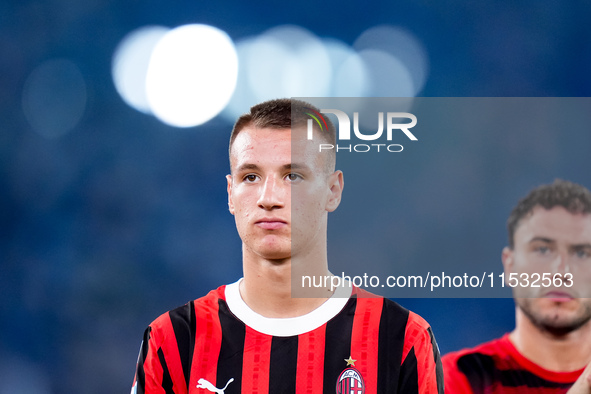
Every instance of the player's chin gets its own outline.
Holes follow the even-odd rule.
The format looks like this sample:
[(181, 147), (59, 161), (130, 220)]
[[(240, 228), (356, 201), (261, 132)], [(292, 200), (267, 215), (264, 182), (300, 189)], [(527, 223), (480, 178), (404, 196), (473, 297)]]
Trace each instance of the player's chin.
[(564, 299), (558, 300), (550, 298), (540, 298), (535, 300), (535, 302), (540, 310), (545, 311), (550, 314), (557, 314), (561, 316), (566, 316), (578, 314), (581, 307), (579, 299)]
[(290, 243), (284, 243), (280, 244), (276, 243), (271, 243), (269, 244), (265, 244), (259, 245), (258, 250), (258, 254), (262, 257), (269, 260), (282, 260), (291, 258), (291, 252), (292, 252)]

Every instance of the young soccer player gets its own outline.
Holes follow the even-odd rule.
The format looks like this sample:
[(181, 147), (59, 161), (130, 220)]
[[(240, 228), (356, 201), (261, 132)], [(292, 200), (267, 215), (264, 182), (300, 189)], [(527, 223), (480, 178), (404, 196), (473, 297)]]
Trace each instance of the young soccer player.
[[(337, 393), (341, 394), (410, 393), (439, 393), (443, 390), (440, 358), (431, 328), (422, 318), (391, 301), (350, 286), (343, 286), (334, 291), (326, 287), (308, 297), (292, 298), (292, 276), (296, 273), (323, 276), (329, 275), (327, 252), (327, 216), (339, 206), (344, 183), (342, 171), (335, 171), (335, 153), (318, 151), (318, 141), (306, 139), (306, 122), (317, 109), (304, 102), (284, 99), (265, 102), (255, 106), (236, 122), (230, 138), (230, 173), (227, 177), (228, 203), (242, 241), (243, 261), (243, 278), (234, 283), (220, 287), (207, 295), (160, 316), (146, 330), (138, 362), (133, 393)], [(331, 144), (335, 138), (335, 127), (327, 121), (327, 130), (315, 129), (316, 136)]]

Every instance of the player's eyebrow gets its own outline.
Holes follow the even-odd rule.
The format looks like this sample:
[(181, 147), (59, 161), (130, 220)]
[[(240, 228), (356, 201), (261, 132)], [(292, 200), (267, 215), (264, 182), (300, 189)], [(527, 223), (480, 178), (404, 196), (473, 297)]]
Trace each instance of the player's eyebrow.
[(240, 172), (248, 170), (258, 170), (259, 168), (259, 166), (255, 164), (251, 163), (246, 163), (241, 165), (235, 169), (236, 172)]
[(569, 249), (573, 250), (577, 251), (575, 250), (591, 249), (591, 243), (585, 243), (581, 244), (577, 244), (571, 245), (570, 244)]
[(537, 242), (554, 243), (555, 243), (555, 240), (543, 237), (534, 237), (528, 242), (530, 243)]
[[(284, 170), (309, 170), (309, 167), (307, 165), (298, 163), (290, 163), (283, 165), (281, 168)], [(244, 163), (236, 168), (235, 170), (236, 172), (240, 172), (252, 170), (260, 170), (260, 168), (257, 164), (251, 163)]]
[(283, 166), (283, 169), (288, 170), (309, 170), (309, 168), (307, 165), (298, 163), (291, 163)]

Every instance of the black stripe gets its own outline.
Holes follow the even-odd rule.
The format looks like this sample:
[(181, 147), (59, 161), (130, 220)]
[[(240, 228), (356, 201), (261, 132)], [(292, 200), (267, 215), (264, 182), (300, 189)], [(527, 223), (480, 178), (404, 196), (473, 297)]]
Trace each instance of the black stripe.
[(144, 332), (143, 340), (141, 346), (140, 353), (138, 357), (137, 367), (136, 374), (137, 390), (137, 394), (145, 394), (145, 376), (144, 365), (149, 349), (149, 344), (151, 329), (149, 326)]
[(467, 378), (475, 394), (482, 393), (488, 388), (495, 384), (499, 384), (504, 387), (511, 387), (526, 386), (530, 388), (556, 388), (567, 389), (573, 384), (567, 383), (560, 383), (549, 381), (538, 376), (529, 371), (520, 369), (501, 370), (496, 367), (494, 359), (491, 356), (479, 353), (475, 353), (465, 355), (459, 358), (457, 362), (458, 368)]
[(157, 353), (163, 370), (163, 374), (161, 386), (165, 391), (166, 394), (175, 394), (173, 390), (173, 384), (171, 376), (169, 372), (163, 352), (161, 348), (159, 348)]
[(409, 352), (402, 365), (400, 369), (400, 375), (398, 391), (400, 393), (419, 393), (418, 376), (418, 370), (417, 361), (415, 353), (414, 346)]
[(218, 314), (221, 326), (222, 337), (217, 369), (216, 387), (223, 388), (232, 377), (235, 380), (225, 389), (225, 394), (241, 393), (242, 370), (245, 335), (246, 331), (245, 324), (236, 318), (230, 311), (225, 301), (221, 299), (218, 300), (219, 310)]
[(280, 393), (284, 394), (295, 393), (296, 385), (296, 380), (298, 349), (298, 336), (290, 337), (273, 337), (271, 345), (269, 380), (269, 393)]
[(431, 327), (428, 327), (427, 331), (428, 331), (430, 338), (433, 351), (433, 355), (436, 368), (436, 374), (438, 393), (444, 394), (444, 386), (443, 369), (439, 349), (437, 344), (433, 333)]
[(174, 332), (184, 374), (186, 381), (187, 389), (190, 381), (190, 374), (194, 348), (196, 327), (196, 322), (195, 311), (193, 302), (189, 302), (189, 303), (179, 308), (170, 311), (169, 314)]
[(353, 321), (357, 303), (357, 297), (351, 297), (341, 312), (332, 319), (328, 321), (326, 326), (325, 341), (324, 374), (323, 393), (334, 393), (339, 374), (347, 367), (345, 360), (350, 356), (351, 348), (351, 340)]
[(379, 328), (378, 359), (378, 365), (377, 386), (389, 392), (394, 391), (394, 387), (398, 387), (398, 383), (403, 352), (406, 326), (408, 321), (409, 311), (391, 300), (385, 299), (383, 305)]

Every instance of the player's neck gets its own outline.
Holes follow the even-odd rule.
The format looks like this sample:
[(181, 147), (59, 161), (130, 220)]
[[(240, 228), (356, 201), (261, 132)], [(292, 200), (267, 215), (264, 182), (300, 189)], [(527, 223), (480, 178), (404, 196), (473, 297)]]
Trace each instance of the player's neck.
[[(301, 316), (310, 312), (326, 301), (334, 293), (330, 289), (330, 281), (324, 286), (307, 290), (306, 297), (292, 296), (292, 280), (300, 277), (299, 268), (304, 266), (305, 275), (320, 277), (329, 276), (326, 258), (326, 254), (321, 252), (314, 253), (310, 256), (299, 256), (279, 261), (270, 261), (258, 256), (254, 256), (243, 250), (243, 261), (244, 279), (241, 283), (240, 290), (241, 297), (252, 310), (263, 316), (273, 318), (283, 318)], [(304, 260), (308, 264), (302, 264)]]
[(591, 360), (591, 324), (588, 323), (579, 329), (560, 337), (556, 337), (549, 333), (544, 331), (535, 325), (517, 307), (516, 318), (516, 328), (510, 335), (511, 341), (522, 355), (537, 364), (543, 368), (556, 372), (568, 372), (577, 370), (585, 367)]

